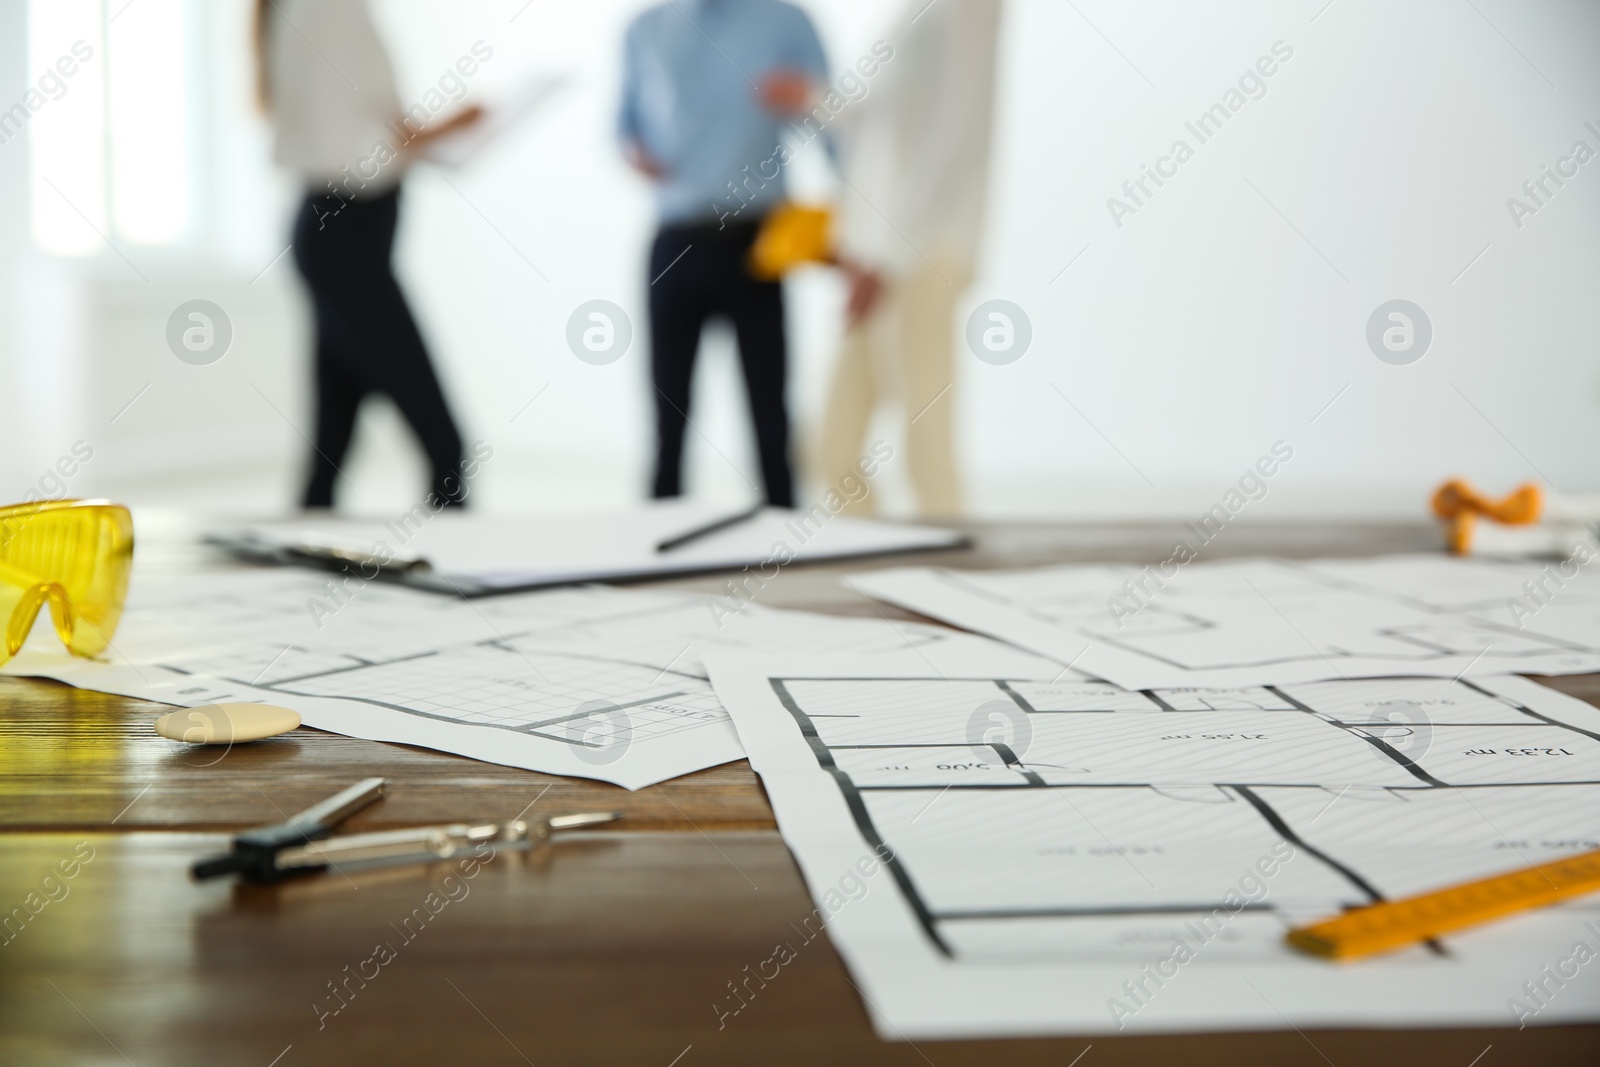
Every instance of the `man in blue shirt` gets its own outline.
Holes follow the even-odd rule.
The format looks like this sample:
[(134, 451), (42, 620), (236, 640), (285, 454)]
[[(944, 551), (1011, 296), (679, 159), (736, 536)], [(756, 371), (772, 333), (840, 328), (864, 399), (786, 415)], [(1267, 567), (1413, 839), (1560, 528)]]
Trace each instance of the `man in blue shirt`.
[(784, 399), (787, 353), (781, 285), (751, 276), (746, 262), (763, 216), (783, 199), (785, 150), (780, 150), (787, 121), (802, 115), (829, 73), (817, 30), (802, 10), (782, 0), (670, 0), (637, 16), (626, 33), (620, 133), (629, 163), (655, 181), (660, 228), (652, 247), (648, 277), (653, 380), (656, 392), (658, 447), (653, 493), (656, 498), (680, 496), (682, 452), (693, 368), (702, 327), (713, 314), (728, 317), (735, 329), (756, 436), (768, 504), (792, 506), (788, 419)]

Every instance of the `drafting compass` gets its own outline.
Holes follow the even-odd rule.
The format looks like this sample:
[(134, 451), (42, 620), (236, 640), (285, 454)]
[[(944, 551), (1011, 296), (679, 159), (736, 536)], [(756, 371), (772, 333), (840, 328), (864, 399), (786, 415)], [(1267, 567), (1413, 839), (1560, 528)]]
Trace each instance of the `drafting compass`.
[(346, 864), (426, 862), (445, 859), (485, 844), (500, 848), (534, 850), (546, 846), (554, 834), (615, 821), (622, 816), (616, 812), (596, 812), (503, 822), (459, 823), (330, 837), (333, 826), (382, 797), (386, 780), (370, 777), (279, 823), (250, 830), (233, 837), (229, 853), (194, 863), (191, 874), (198, 880), (236, 873), (249, 882), (267, 883)]

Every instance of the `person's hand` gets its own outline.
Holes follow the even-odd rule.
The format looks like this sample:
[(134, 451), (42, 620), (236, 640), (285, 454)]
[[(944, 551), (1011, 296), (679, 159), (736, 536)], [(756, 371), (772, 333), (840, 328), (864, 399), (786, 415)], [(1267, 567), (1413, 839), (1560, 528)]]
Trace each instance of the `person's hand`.
[(666, 167), (636, 142), (627, 145), (624, 151), (626, 161), (634, 170), (653, 181), (661, 181), (666, 175)]
[(840, 263), (848, 278), (849, 290), (846, 307), (846, 323), (848, 328), (854, 328), (871, 316), (881, 300), (885, 287), (884, 279), (880, 273), (858, 264)]
[(475, 125), (482, 121), (486, 114), (485, 109), (476, 103), (462, 108), (445, 120), (414, 131), (407, 124), (403, 116), (392, 123), (395, 128), (407, 131), (409, 137), (398, 146), (402, 151), (413, 155), (421, 152), (440, 139)]
[(809, 75), (799, 70), (780, 69), (770, 72), (762, 77), (758, 90), (758, 97), (762, 106), (770, 113), (781, 118), (794, 118), (808, 111), (813, 94), (813, 81)]
[(487, 111), (479, 104), (470, 104), (460, 109), (438, 128), (437, 135), (441, 136), (478, 125), (484, 118)]

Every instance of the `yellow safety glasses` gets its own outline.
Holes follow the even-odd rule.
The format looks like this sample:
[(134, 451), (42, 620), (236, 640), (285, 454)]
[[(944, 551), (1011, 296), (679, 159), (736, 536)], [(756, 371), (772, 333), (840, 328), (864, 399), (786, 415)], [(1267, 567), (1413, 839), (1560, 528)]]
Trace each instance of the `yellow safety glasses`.
[(24, 644), (42, 606), (48, 601), (56, 633), (72, 654), (92, 658), (109, 646), (123, 611), (133, 558), (133, 527), (130, 512), (123, 506), (97, 500), (63, 500), (0, 507), (0, 625), (4, 625), (4, 640), (0, 647), (0, 665), (15, 655)]

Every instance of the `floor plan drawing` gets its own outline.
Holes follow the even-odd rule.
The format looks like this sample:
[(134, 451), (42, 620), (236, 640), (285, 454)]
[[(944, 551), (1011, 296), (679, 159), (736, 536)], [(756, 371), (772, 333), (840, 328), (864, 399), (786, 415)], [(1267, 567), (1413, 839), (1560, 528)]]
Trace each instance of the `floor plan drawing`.
[[(979, 641), (969, 635), (918, 624), (828, 618), (746, 604), (736, 614), (710, 612), (707, 597), (587, 587), (468, 600), (372, 583), (330, 590), (330, 578), (307, 572), (262, 571), (146, 582), (134, 599), (105, 663), (73, 659), (43, 640), (25, 650), (6, 672), (51, 677), (74, 684), (183, 706), (247, 700), (291, 706), (309, 726), (371, 739), (419, 745), (528, 769), (596, 778), (635, 788), (742, 757), (738, 737), (704, 675), (704, 654), (788, 647), (869, 652)], [(1023, 664), (1036, 657), (1011, 652)]]
[[(1506, 954), (1534, 972), (1600, 916), (1596, 902), (1556, 909), (1349, 968), (1298, 956), (1281, 943), (1289, 927), (1359, 907), (1600, 848), (1600, 711), (1521, 678), (1334, 681), (1230, 691), (1126, 691), (1104, 683), (977, 676), (894, 657), (895, 665), (801, 655), (761, 660), (713, 659), (712, 675), (816, 895), (854, 855), (888, 856), (881, 879), (829, 922), (886, 1038), (1206, 1026), (1501, 1019), (1523, 976), (1504, 971)], [(1429, 972), (1425, 995), (1410, 990), (1420, 968)], [(1600, 1017), (1594, 1000), (1571, 1008)]]
[(862, 592), (964, 628), (991, 635), (1130, 688), (1260, 685), (1375, 676), (1581, 673), (1600, 669), (1600, 579), (1571, 562), (1546, 566), (1403, 555), (1372, 560), (1243, 560), (1193, 564), (1165, 575), (1153, 567), (1080, 566), (985, 572), (909, 567), (853, 577)]

